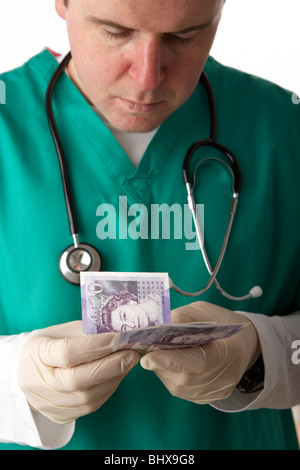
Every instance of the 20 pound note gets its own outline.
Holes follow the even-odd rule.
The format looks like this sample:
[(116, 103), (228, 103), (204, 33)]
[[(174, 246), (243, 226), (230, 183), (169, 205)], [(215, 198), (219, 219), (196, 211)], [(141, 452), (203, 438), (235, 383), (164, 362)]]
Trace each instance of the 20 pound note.
[(114, 350), (127, 349), (132, 349), (136, 350), (142, 355), (153, 350), (162, 349), (190, 348), (195, 347), (217, 340), (232, 336), (248, 324), (230, 324), (226, 325), (210, 324), (200, 323), (164, 325), (145, 329), (141, 329), (134, 331), (120, 332), (116, 334), (114, 346)]
[(169, 285), (168, 275), (165, 273), (129, 273), (107, 272), (81, 272), (81, 293), (83, 328), (84, 334), (94, 334), (111, 331), (122, 332), (134, 330), (140, 328), (145, 328), (161, 324), (171, 324)]
[(189, 347), (195, 347), (211, 341), (228, 337), (238, 332), (245, 324), (239, 324), (221, 325), (214, 322), (199, 322), (171, 325), (169, 286), (169, 279), (167, 273), (127, 273), (105, 272), (82, 272), (81, 277), (81, 291), (83, 328), (84, 334), (95, 334), (112, 331), (116, 332), (114, 350), (125, 349), (135, 349), (142, 354), (157, 349), (165, 349)]

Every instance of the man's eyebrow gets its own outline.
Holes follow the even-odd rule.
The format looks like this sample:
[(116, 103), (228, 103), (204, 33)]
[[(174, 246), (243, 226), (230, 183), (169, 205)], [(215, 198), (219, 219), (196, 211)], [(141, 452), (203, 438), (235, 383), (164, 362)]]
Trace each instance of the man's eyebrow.
[[(120, 24), (113, 21), (103, 19), (92, 16), (87, 16), (87, 20), (99, 25), (111, 27), (118, 29), (121, 29), (129, 31), (134, 31), (134, 29)], [(203, 30), (207, 29), (213, 25), (217, 19), (213, 19), (213, 20), (200, 24), (191, 26), (182, 30), (175, 31), (164, 33), (167, 34), (187, 34), (191, 32)]]
[(129, 31), (133, 31), (133, 29), (120, 24), (115, 22), (103, 19), (98, 18), (93, 16), (87, 16), (87, 20), (91, 22), (99, 25), (108, 26), (118, 29), (125, 29)]
[(216, 21), (215, 19), (208, 22), (197, 25), (192, 26), (188, 28), (186, 28), (182, 30), (172, 32), (172, 34), (187, 34), (191, 32), (203, 30), (210, 28), (215, 22)]

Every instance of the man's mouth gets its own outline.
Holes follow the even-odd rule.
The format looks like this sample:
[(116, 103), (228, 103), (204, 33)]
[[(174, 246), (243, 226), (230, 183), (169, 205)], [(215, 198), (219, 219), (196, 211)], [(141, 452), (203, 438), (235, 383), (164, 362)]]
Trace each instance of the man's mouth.
[(160, 106), (161, 107), (164, 102), (163, 101), (153, 102), (149, 103), (137, 102), (119, 97), (118, 99), (120, 103), (134, 113), (141, 114), (150, 114), (157, 110)]

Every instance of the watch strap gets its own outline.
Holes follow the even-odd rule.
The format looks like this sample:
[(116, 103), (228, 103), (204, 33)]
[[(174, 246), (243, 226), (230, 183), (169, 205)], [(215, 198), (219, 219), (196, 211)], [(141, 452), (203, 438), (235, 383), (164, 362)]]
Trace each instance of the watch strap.
[(246, 371), (242, 378), (236, 387), (241, 393), (253, 393), (262, 390), (264, 386), (264, 374), (265, 376), (264, 364), (262, 354), (260, 355), (254, 364), (250, 369)]

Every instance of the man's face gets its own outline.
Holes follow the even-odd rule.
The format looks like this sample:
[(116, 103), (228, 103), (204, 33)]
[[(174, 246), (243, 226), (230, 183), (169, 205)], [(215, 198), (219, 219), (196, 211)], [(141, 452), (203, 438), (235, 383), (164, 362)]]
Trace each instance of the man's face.
[(113, 126), (126, 132), (147, 132), (156, 128), (171, 114), (189, 98), (197, 84), (207, 58), (215, 36), (223, 4), (221, 0), (70, 0), (67, 8), (62, 0), (56, 0), (56, 8), (59, 15), (66, 20), (72, 54), (72, 58), (68, 70), (71, 78), (89, 102), (96, 106)]

